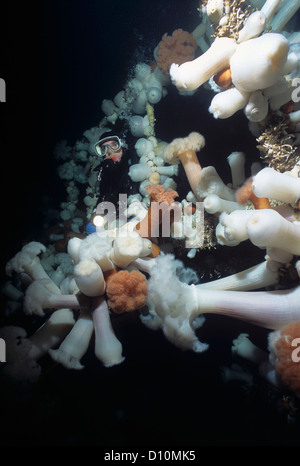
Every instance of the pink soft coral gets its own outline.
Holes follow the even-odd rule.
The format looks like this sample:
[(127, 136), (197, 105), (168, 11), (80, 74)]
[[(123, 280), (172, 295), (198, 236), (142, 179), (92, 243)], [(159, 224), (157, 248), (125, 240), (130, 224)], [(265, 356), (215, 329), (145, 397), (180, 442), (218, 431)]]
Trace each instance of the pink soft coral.
[(175, 198), (178, 197), (178, 193), (174, 190), (170, 188), (169, 187), (166, 191), (164, 186), (162, 185), (152, 185), (154, 186), (148, 185), (150, 186), (145, 186), (146, 191), (147, 190), (151, 197), (151, 201), (158, 202), (166, 202), (170, 205), (173, 203)]
[(172, 34), (172, 36), (167, 35), (167, 33), (164, 34), (161, 41), (158, 45), (157, 52), (157, 64), (158, 66), (164, 74), (169, 75), (169, 70), (172, 63), (175, 63), (179, 65), (183, 63), (194, 59), (197, 46), (197, 44), (193, 36), (188, 32), (181, 29), (176, 29)]

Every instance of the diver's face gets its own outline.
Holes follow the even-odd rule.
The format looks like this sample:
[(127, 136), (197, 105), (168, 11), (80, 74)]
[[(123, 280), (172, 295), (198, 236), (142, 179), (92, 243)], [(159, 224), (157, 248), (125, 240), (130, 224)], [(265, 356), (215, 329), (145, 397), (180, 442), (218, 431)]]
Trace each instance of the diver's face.
[[(123, 150), (122, 147), (118, 150), (119, 145), (118, 144), (115, 140), (108, 140), (102, 145), (107, 146), (107, 151), (104, 160), (111, 159), (115, 162), (119, 162), (121, 159), (123, 154)], [(114, 149), (115, 149), (117, 150), (113, 150)]]

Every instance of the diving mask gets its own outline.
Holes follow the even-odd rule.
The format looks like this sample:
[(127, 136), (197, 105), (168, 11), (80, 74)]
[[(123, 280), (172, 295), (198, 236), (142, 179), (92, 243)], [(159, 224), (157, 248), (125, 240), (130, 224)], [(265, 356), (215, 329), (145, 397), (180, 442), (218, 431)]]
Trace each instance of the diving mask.
[(120, 138), (117, 136), (109, 136), (99, 140), (99, 141), (94, 145), (95, 151), (98, 156), (105, 157), (108, 151), (117, 152), (121, 150), (122, 146)]

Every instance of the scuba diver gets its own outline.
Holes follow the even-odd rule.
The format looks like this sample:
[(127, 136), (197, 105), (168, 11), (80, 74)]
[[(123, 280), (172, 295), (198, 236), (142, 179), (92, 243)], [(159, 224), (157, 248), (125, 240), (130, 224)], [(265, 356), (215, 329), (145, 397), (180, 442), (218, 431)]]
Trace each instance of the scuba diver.
[[(98, 203), (105, 202), (110, 202), (114, 204), (117, 214), (119, 213), (119, 194), (125, 194), (128, 196), (133, 193), (132, 183), (128, 173), (130, 164), (128, 158), (123, 155), (128, 146), (122, 138), (117, 135), (109, 128), (105, 128), (100, 140), (95, 143), (94, 148), (95, 153), (100, 159), (100, 166), (98, 176), (98, 181), (99, 185), (97, 190), (99, 194)], [(95, 222), (94, 224), (95, 214), (94, 219), (86, 225), (86, 231), (88, 235), (96, 231)]]
[(128, 174), (130, 165), (132, 162), (126, 153), (128, 146), (122, 136), (115, 135), (116, 133), (124, 135), (124, 131), (118, 131), (115, 124), (114, 129), (106, 128), (102, 135), (100, 140), (94, 146), (95, 152), (101, 159), (100, 169), (98, 177), (99, 185), (99, 201), (108, 201), (113, 203), (118, 208), (119, 194), (125, 194), (128, 196), (137, 192), (139, 188), (138, 184), (132, 182)]
[(115, 162), (120, 162), (123, 154), (123, 150), (121, 141), (118, 136), (108, 136), (100, 139), (95, 145), (95, 151), (99, 156), (103, 157), (104, 160), (111, 159)]

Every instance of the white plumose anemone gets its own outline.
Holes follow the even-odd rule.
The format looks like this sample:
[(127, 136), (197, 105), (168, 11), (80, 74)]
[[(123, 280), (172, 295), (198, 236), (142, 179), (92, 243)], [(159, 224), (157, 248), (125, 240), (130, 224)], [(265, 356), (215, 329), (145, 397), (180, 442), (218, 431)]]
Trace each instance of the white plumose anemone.
[(233, 85), (241, 91), (247, 92), (251, 92), (269, 87), (276, 83), (282, 74), (284, 65), (285, 65), (289, 49), (289, 45), (288, 41), (283, 35), (274, 33), (267, 33), (257, 38), (246, 41), (238, 45), (235, 52), (230, 60), (230, 66)]

